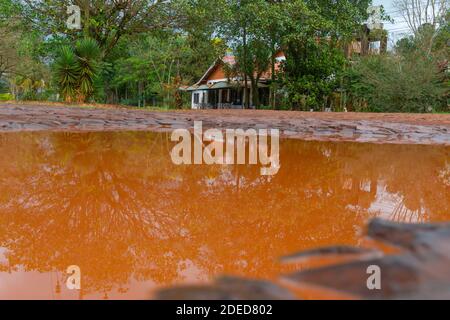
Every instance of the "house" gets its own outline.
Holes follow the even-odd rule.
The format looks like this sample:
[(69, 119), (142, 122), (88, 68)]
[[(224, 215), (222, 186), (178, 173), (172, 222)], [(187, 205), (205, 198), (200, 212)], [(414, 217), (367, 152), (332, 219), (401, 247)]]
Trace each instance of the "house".
[[(241, 75), (230, 75), (230, 71), (236, 63), (235, 57), (231, 55), (227, 55), (223, 58), (215, 61), (196, 84), (183, 89), (192, 93), (191, 102), (192, 109), (243, 109), (246, 100), (244, 87), (245, 83)], [(262, 74), (258, 84), (259, 98), (262, 105), (269, 105), (270, 88), (269, 85), (273, 74), (268, 70)], [(275, 69), (277, 72), (280, 68), (281, 61), (285, 60), (284, 54), (280, 51), (276, 56), (276, 62)], [(252, 97), (252, 91), (249, 79), (246, 87), (248, 87), (250, 107), (254, 108)]]
[[(221, 59), (217, 59), (204, 74), (198, 82), (193, 85), (188, 87), (180, 88), (181, 90), (191, 92), (191, 109), (244, 109), (246, 98), (245, 82), (241, 74), (235, 75), (231, 71), (236, 64), (235, 56), (227, 55)], [(387, 48), (387, 32), (384, 30), (370, 30), (367, 25), (362, 25), (361, 30), (355, 33), (355, 38), (347, 44), (343, 46), (344, 53), (349, 60), (354, 56), (363, 56), (373, 54), (381, 54), (386, 52)], [(270, 66), (261, 76), (257, 86), (260, 105), (267, 106), (270, 104), (272, 74)], [(282, 61), (286, 60), (285, 54), (280, 50), (275, 56), (276, 61), (275, 66), (275, 72), (280, 71)], [(247, 84), (250, 108), (255, 108), (253, 101), (253, 95), (250, 80), (247, 80)]]

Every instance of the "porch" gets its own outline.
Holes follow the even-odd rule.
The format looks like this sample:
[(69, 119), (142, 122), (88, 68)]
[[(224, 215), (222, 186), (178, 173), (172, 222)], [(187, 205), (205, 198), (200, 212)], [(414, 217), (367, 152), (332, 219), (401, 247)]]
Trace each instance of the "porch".
[[(190, 87), (186, 90), (192, 92), (192, 109), (243, 109), (246, 100), (244, 87), (243, 83), (219, 82), (206, 84)], [(270, 93), (268, 85), (260, 84), (258, 87), (260, 102), (263, 105), (268, 103)], [(249, 94), (250, 108), (254, 108), (253, 98), (253, 94), (250, 84), (249, 87)]]

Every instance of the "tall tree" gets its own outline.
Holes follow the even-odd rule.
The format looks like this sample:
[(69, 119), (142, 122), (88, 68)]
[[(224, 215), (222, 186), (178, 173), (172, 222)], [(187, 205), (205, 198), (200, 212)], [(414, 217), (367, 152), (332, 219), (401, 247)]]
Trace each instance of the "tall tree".
[[(96, 40), (104, 55), (108, 55), (122, 37), (163, 28), (173, 27), (181, 18), (181, 12), (180, 7), (184, 1), (142, 0), (109, 0), (105, 1), (89, 0), (24, 0), (25, 4), (24, 16), (30, 24), (48, 34), (62, 34), (77, 40), (83, 34)], [(83, 30), (68, 30), (67, 25), (67, 8), (71, 5), (77, 5), (81, 9)]]
[(448, 0), (394, 0), (394, 6), (400, 13), (410, 29), (416, 38), (421, 40), (422, 44), (426, 49), (428, 54), (430, 54), (436, 37), (441, 26), (445, 23), (445, 19), (449, 9), (449, 4)]
[(408, 26), (414, 34), (418, 33), (423, 25), (428, 24), (434, 26), (435, 28), (440, 24), (447, 13), (449, 5), (447, 0), (394, 0), (394, 7), (400, 12)]
[(282, 7), (284, 11), (282, 23), (282, 45), (286, 55), (286, 61), (284, 65), (284, 76), (283, 83), (288, 93), (292, 108), (305, 110), (322, 108), (327, 105), (328, 96), (338, 85), (338, 75), (345, 64), (345, 60), (341, 46), (347, 40), (352, 37), (353, 33), (367, 17), (367, 8), (371, 1), (363, 0), (343, 0), (338, 2), (331, 0), (292, 0), (284, 2)]
[(17, 45), (19, 41), (21, 33), (18, 27), (19, 24), (13, 20), (13, 16), (18, 12), (18, 9), (11, 0), (2, 0), (0, 3), (0, 32), (1, 36), (0, 47), (0, 79), (9, 73), (13, 72), (18, 62)]
[(277, 38), (277, 26), (279, 18), (277, 13), (281, 5), (277, 1), (255, 0), (231, 0), (227, 2), (227, 13), (219, 31), (231, 46), (236, 56), (236, 61), (235, 72), (241, 74), (244, 84), (245, 107), (249, 108), (249, 100), (250, 94), (248, 90), (251, 86), (251, 92), (253, 103), (258, 108), (260, 104), (258, 85), (260, 79), (275, 63), (274, 57), (279, 45)]
[(17, 47), (18, 39), (19, 35), (15, 32), (11, 32), (7, 27), (0, 26), (0, 33), (2, 34), (2, 38), (0, 42), (0, 79), (6, 75), (12, 73), (15, 69), (18, 63), (19, 58), (17, 52)]

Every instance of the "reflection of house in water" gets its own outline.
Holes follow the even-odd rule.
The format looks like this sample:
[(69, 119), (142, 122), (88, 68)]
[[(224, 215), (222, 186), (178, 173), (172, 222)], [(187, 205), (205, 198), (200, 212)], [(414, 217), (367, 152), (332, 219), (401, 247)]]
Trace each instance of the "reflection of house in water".
[(350, 205), (357, 206), (363, 209), (368, 209), (376, 198), (378, 187), (378, 181), (375, 179), (361, 179), (361, 177), (348, 175), (343, 178), (342, 190), (345, 194), (346, 199), (348, 199)]
[[(196, 84), (184, 89), (192, 93), (191, 101), (192, 109), (203, 109), (207, 108), (220, 109), (224, 108), (243, 109), (245, 100), (246, 100), (244, 86), (245, 88), (245, 82), (241, 75), (232, 75), (231, 71), (236, 64), (236, 58), (230, 54), (221, 59), (217, 59), (214, 64), (210, 67)], [(270, 90), (269, 86), (272, 76), (271, 70), (268, 70), (262, 74), (258, 83), (259, 100), (262, 105), (269, 105)], [(276, 57), (275, 71), (279, 71), (281, 63), (285, 58), (284, 53), (279, 52)], [(253, 106), (253, 96), (251, 83), (247, 79), (247, 85), (249, 93), (249, 98), (250, 106)]]

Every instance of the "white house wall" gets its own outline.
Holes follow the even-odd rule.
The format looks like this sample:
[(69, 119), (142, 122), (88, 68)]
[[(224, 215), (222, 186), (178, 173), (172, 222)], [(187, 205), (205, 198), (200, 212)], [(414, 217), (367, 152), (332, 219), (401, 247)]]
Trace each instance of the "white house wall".
[[(206, 90), (195, 90), (197, 91), (192, 91), (191, 101), (192, 109), (201, 109), (201, 106), (202, 102), (205, 103), (207, 103), (208, 99), (208, 91)], [(198, 94), (199, 94), (199, 98), (198, 103), (195, 103), (195, 95)]]

